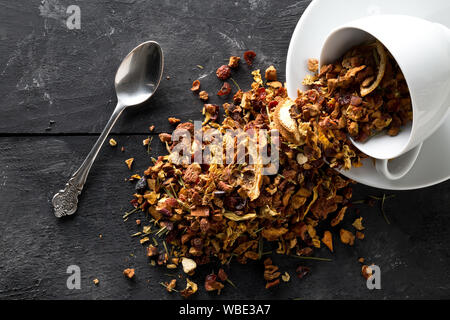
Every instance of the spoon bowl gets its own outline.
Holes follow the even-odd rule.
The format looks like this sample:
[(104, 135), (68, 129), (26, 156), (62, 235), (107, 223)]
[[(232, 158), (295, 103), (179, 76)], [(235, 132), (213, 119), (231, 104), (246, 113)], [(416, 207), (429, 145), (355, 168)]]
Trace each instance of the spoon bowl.
[(158, 87), (162, 77), (164, 61), (162, 49), (158, 43), (154, 41), (147, 41), (134, 48), (123, 60), (117, 71), (114, 83), (118, 101), (125, 106), (131, 106), (143, 103), (153, 95)]

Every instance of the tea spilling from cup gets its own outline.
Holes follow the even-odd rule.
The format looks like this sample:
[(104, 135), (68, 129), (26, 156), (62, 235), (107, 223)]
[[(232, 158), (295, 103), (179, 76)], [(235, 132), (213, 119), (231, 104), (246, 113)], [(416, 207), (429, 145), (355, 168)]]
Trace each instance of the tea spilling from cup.
[(404, 76), (395, 60), (385, 47), (379, 41), (372, 41), (352, 48), (342, 57), (333, 63), (322, 65), (318, 75), (319, 81), (327, 84), (327, 95), (335, 98), (334, 112), (330, 115), (339, 121), (339, 126), (345, 126), (350, 137), (359, 142), (364, 142), (377, 134), (386, 134), (390, 136), (397, 136), (403, 126), (412, 121), (413, 114), (410, 94)]
[[(359, 88), (360, 95), (367, 101), (371, 99), (376, 103), (378, 94), (383, 96), (383, 103), (380, 107), (381, 111), (395, 110), (399, 107), (400, 121), (404, 127), (396, 133), (396, 126), (391, 123), (383, 128), (383, 119), (390, 121), (382, 116), (377, 124), (385, 131), (371, 136), (376, 130), (372, 127), (368, 135), (360, 128), (363, 121), (357, 122), (358, 126), (350, 123), (348, 132), (354, 146), (367, 155), (376, 159), (376, 167), (378, 172), (391, 180), (400, 179), (408, 173), (418, 156), (423, 142), (440, 127), (447, 116), (450, 104), (450, 30), (442, 25), (414, 17), (399, 15), (376, 15), (352, 21), (334, 30), (325, 40), (320, 57), (320, 64), (323, 68), (346, 54), (352, 55), (352, 48), (367, 42), (379, 43), (373, 59), (378, 70), (376, 80), (369, 80)], [(382, 49), (386, 51), (386, 59), (394, 67), (398, 65), (396, 75), (386, 72), (387, 68), (382, 72)], [(383, 86), (389, 82), (396, 83), (394, 92), (385, 92)], [(364, 96), (366, 85), (369, 93)], [(409, 88), (410, 99), (406, 96)], [(359, 69), (358, 74), (365, 71)], [(412, 106), (412, 113), (410, 110), (408, 105)], [(362, 110), (356, 109), (356, 114)], [(395, 117), (391, 121), (398, 121)], [(353, 118), (351, 109), (349, 113)]]

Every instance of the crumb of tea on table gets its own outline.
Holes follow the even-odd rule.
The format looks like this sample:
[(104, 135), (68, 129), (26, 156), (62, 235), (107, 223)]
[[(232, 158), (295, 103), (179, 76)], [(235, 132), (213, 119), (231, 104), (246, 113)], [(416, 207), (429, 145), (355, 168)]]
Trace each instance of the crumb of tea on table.
[(228, 82), (224, 82), (222, 88), (218, 91), (217, 95), (220, 96), (225, 96), (231, 93), (231, 89), (232, 91), (230, 84)]
[(132, 268), (128, 268), (124, 270), (123, 273), (127, 278), (132, 279), (135, 275), (135, 269)]
[(229, 66), (227, 65), (221, 65), (216, 71), (216, 76), (221, 80), (226, 80), (230, 77), (231, 73), (231, 70)]
[(137, 180), (141, 179), (141, 176), (138, 174), (133, 174), (128, 180), (130, 181)]
[(143, 140), (143, 146), (148, 146), (151, 141), (151, 138), (150, 137)]
[(361, 272), (364, 278), (367, 279), (371, 276), (372, 276), (373, 272), (372, 268), (370, 266), (364, 265), (363, 265), (361, 269)]
[(288, 272), (285, 272), (281, 277), (284, 282), (289, 282), (290, 280), (290, 276)]
[(256, 56), (256, 54), (253, 50), (249, 50), (245, 52), (244, 53), (244, 59), (249, 67), (253, 65), (253, 62)]
[(115, 139), (111, 138), (109, 141), (110, 146), (115, 147), (117, 146), (117, 143)]
[(96, 278), (97, 279), (93, 279), (93, 281), (94, 285), (98, 285), (99, 284), (99, 280)]
[(240, 57), (235, 56), (231, 56), (229, 59), (228, 67), (229, 66), (231, 68), (237, 68), (239, 65)]
[(155, 125), (150, 125), (152, 126), (148, 126), (150, 127), (148, 128), (150, 132), (153, 132), (155, 128)]
[(176, 286), (176, 279), (173, 279), (169, 282), (165, 282), (164, 284), (166, 288), (167, 291), (170, 292), (174, 291), (174, 290)]
[(199, 80), (195, 80), (192, 84), (191, 91), (194, 92), (198, 92), (200, 89), (201, 84)]
[(361, 231), (365, 229), (365, 228), (362, 224), (362, 222), (363, 218), (362, 217), (355, 219), (355, 220), (352, 225), (356, 230)]
[(281, 274), (278, 270), (279, 270), (278, 266), (275, 266), (270, 258), (267, 258), (264, 262), (264, 278), (267, 282), (266, 285), (266, 289), (270, 289), (269, 288), (277, 285), (281, 282), (279, 278)]
[(322, 241), (328, 248), (331, 252), (333, 252), (333, 248), (332, 235), (330, 231), (325, 231), (323, 236)]
[(277, 71), (273, 65), (272, 65), (266, 69), (265, 72), (265, 79), (268, 81), (276, 81), (277, 79)]
[(355, 245), (354, 244), (355, 236), (350, 231), (343, 229), (341, 229), (340, 232), (340, 238), (342, 243), (347, 244), (351, 246)]
[(170, 142), (172, 137), (171, 134), (166, 133), (163, 133), (159, 134), (159, 137), (160, 141), (164, 143), (165, 142)]
[(173, 125), (176, 124), (180, 123), (181, 121), (180, 119), (173, 117), (169, 117), (168, 119), (169, 123)]
[(199, 98), (204, 101), (207, 101), (209, 98), (209, 96), (207, 92), (205, 91), (201, 91), (199, 94)]
[(134, 158), (130, 158), (126, 160), (125, 161), (125, 162), (129, 170), (130, 168), (130, 171), (134, 160)]

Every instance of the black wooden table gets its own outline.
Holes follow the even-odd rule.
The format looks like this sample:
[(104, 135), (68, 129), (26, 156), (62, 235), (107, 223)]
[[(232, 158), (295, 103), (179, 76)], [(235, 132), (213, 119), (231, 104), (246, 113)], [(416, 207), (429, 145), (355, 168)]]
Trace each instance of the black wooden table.
[[(257, 52), (256, 67), (276, 66), (283, 81), (287, 49), (291, 33), (309, 1), (277, 0), (224, 1), (134, 0), (96, 1), (79, 0), (15, 1), (0, 0), (0, 299), (177, 299), (179, 295), (167, 293), (158, 283), (167, 280), (167, 269), (150, 266), (137, 239), (129, 237), (138, 230), (133, 221), (123, 222), (122, 215), (128, 209), (134, 185), (123, 180), (131, 174), (123, 162), (126, 158), (136, 157), (132, 172), (141, 173), (151, 162), (142, 145), (143, 138), (172, 129), (166, 118), (174, 115), (185, 121), (201, 119), (202, 104), (189, 91), (192, 80), (201, 78), (204, 89), (214, 93), (220, 85), (213, 72), (231, 55), (241, 55), (247, 48)], [(369, 195), (396, 194), (384, 204), (390, 224), (386, 223), (378, 206), (361, 206), (350, 209), (349, 217), (357, 217), (356, 210), (360, 210), (366, 226), (366, 239), (349, 248), (335, 241), (335, 255), (322, 248), (318, 255), (333, 258), (333, 262), (303, 261), (292, 258), (274, 256), (275, 263), (292, 275), (291, 281), (272, 290), (265, 290), (261, 262), (240, 266), (232, 263), (229, 275), (238, 288), (227, 287), (219, 297), (200, 291), (196, 298), (232, 299), (411, 298), (441, 298), (450, 296), (450, 274), (448, 270), (450, 247), (450, 181), (426, 189), (404, 192), (392, 192), (355, 185), (354, 199), (363, 199)], [(116, 148), (105, 145), (93, 167), (80, 202), (77, 215), (60, 221), (53, 216), (50, 199), (81, 163), (98, 136), (115, 106), (113, 79), (116, 68), (126, 53), (139, 43), (151, 39), (159, 41), (165, 53), (165, 74), (157, 93), (146, 106), (125, 112), (111, 134), (119, 144)], [(369, 291), (360, 273), (359, 256), (380, 266), (382, 289)], [(68, 30), (66, 8), (73, 3), (81, 8), (81, 29)], [(81, 269), (81, 289), (69, 290), (66, 285), (67, 267), (75, 264)], [(294, 277), (297, 265), (308, 265), (313, 272), (302, 280)], [(248, 86), (250, 77), (244, 65), (236, 79), (243, 87)], [(135, 281), (126, 280), (121, 273), (127, 266), (136, 268)], [(218, 266), (203, 268), (193, 279), (200, 284), (207, 273)], [(155, 140), (151, 157), (163, 153), (165, 148)], [(147, 127), (153, 124), (157, 127), (151, 135)], [(96, 277), (101, 281), (97, 287), (92, 282)]]

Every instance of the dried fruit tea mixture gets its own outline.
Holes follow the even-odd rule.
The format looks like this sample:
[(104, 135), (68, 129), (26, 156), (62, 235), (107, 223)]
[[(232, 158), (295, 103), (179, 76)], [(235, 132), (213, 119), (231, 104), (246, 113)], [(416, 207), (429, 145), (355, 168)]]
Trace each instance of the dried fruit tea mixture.
[[(217, 68), (216, 76), (224, 82), (217, 95), (230, 97), (230, 101), (222, 105), (204, 104), (203, 113), (205, 117), (202, 129), (215, 128), (222, 132), (228, 129), (277, 129), (280, 133), (279, 150), (270, 150), (279, 153), (279, 170), (273, 175), (263, 175), (261, 166), (247, 163), (215, 164), (174, 164), (169, 155), (159, 156), (138, 180), (132, 204), (136, 211), (143, 211), (148, 220), (140, 223), (142, 230), (138, 234), (151, 262), (174, 270), (180, 266), (188, 276), (192, 276), (198, 266), (215, 261), (226, 264), (233, 260), (243, 263), (253, 260), (264, 260), (266, 289), (280, 284), (280, 280), (289, 281), (289, 273), (282, 274), (263, 251), (263, 242), (274, 242), (278, 254), (308, 257), (323, 244), (333, 252), (333, 229), (338, 229), (341, 242), (350, 245), (364, 238), (361, 218), (353, 223), (356, 233), (339, 227), (349, 206), (352, 195), (351, 181), (338, 174), (333, 168), (349, 168), (362, 165), (361, 161), (365, 156), (353, 147), (348, 138), (348, 134), (360, 140), (366, 139), (374, 133), (385, 128), (394, 136), (401, 125), (411, 118), (410, 101), (407, 96), (404, 80), (397, 66), (378, 42), (354, 48), (337, 63), (323, 66), (319, 72), (317, 60), (310, 59), (307, 66), (314, 75), (307, 76), (304, 83), (311, 88), (304, 92), (299, 91), (295, 101), (288, 98), (286, 89), (277, 79), (277, 70), (271, 65), (265, 72), (265, 83), (259, 70), (254, 70), (251, 90), (244, 92), (240, 89), (233, 93), (229, 81), (232, 71), (239, 67), (240, 57), (231, 57), (228, 64)], [(220, 291), (229, 280), (222, 267), (217, 273), (206, 276), (204, 286), (207, 291)], [(198, 145), (194, 133), (194, 124), (190, 122), (179, 123), (177, 118), (169, 118), (170, 122), (190, 132), (192, 149)], [(179, 292), (186, 298), (198, 290), (198, 285), (188, 278), (186, 288)], [(208, 100), (208, 93), (201, 90), (201, 82), (196, 80), (190, 89), (203, 100)], [(158, 135), (170, 152), (176, 145), (168, 132)], [(256, 54), (251, 50), (244, 54), (245, 61), (250, 67)], [(176, 279), (161, 284), (170, 292), (176, 290)], [(305, 267), (299, 267), (296, 274), (300, 279), (310, 271)], [(223, 122), (218, 121), (221, 107), (225, 114)]]
[(305, 78), (304, 84), (311, 85), (322, 93), (327, 99), (330, 126), (341, 128), (346, 127), (346, 132), (358, 141), (363, 141), (386, 129), (388, 135), (395, 136), (399, 133), (400, 127), (412, 120), (412, 106), (408, 88), (404, 77), (396, 61), (383, 45), (378, 42), (372, 42), (354, 48), (345, 54), (343, 59), (334, 64), (322, 65), (319, 74)]

